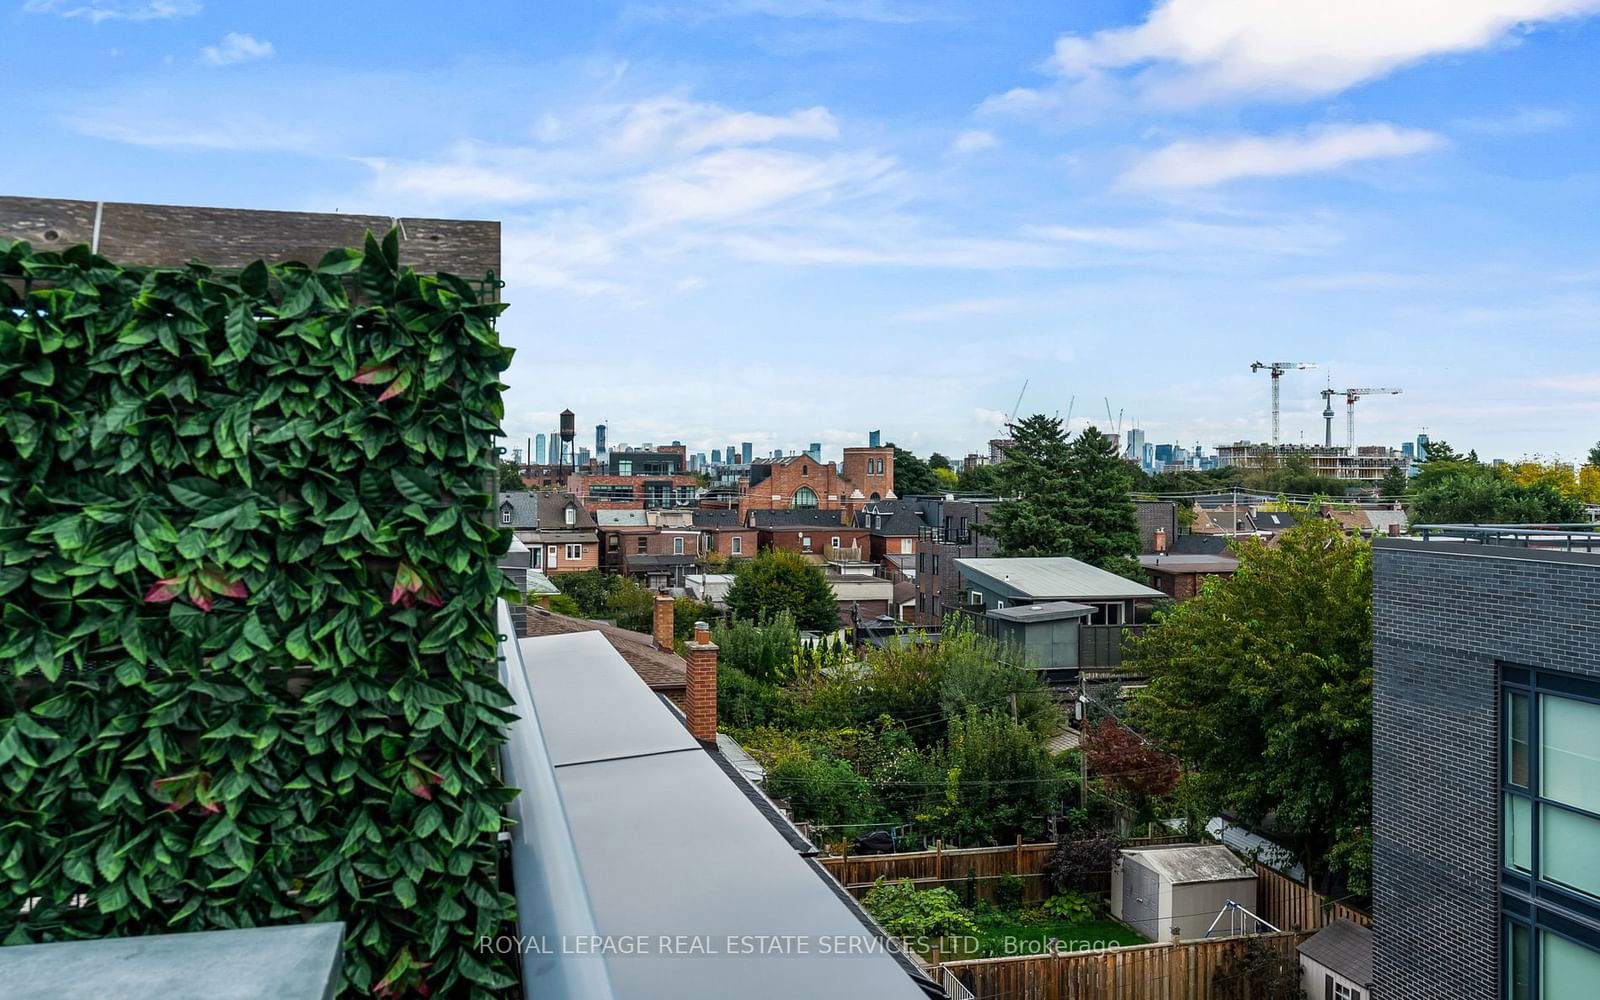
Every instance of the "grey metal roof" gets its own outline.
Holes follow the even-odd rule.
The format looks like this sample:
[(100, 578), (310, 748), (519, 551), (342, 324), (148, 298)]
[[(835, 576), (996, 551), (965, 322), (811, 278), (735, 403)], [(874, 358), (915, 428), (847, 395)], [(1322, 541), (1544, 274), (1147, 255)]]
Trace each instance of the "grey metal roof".
[(956, 560), (957, 569), (970, 579), (1010, 596), (1033, 600), (1100, 598), (1104, 599), (1159, 598), (1164, 596), (1160, 591), (1069, 557), (1031, 557), (1027, 558), (977, 558)]
[(1195, 845), (1140, 849), (1124, 849), (1123, 854), (1124, 861), (1133, 860), (1156, 871), (1161, 877), (1174, 884), (1233, 881), (1257, 878), (1255, 872), (1244, 865), (1228, 848), (1218, 845)]
[[(603, 960), (615, 996), (644, 998), (761, 997), (765, 1000), (826, 996), (918, 999), (927, 996), (856, 915), (757, 808), (723, 768), (644, 687), (601, 636), (581, 634), (520, 640), (538, 720), (546, 730), (558, 795), (596, 931), (601, 938), (646, 942), (637, 953), (609, 953)], [(762, 942), (796, 942), (785, 953), (730, 954), (730, 945), (759, 935)], [(664, 725), (678, 730), (677, 747), (658, 742)]]
[[(577, 762), (699, 748), (699, 744), (660, 705), (648, 687), (639, 681), (634, 671), (604, 636), (596, 630), (520, 639), (519, 644), (526, 664), (530, 687), (541, 718), (552, 764), (557, 767)], [(563, 709), (547, 710), (545, 705), (562, 705)]]
[(1026, 605), (1020, 605), (999, 609), (993, 609), (986, 612), (987, 617), (1003, 620), (1023, 623), (1059, 620), (1084, 617), (1093, 613), (1095, 609), (1089, 606), (1067, 601), (1052, 601)]
[(1372, 931), (1347, 919), (1339, 918), (1299, 945), (1298, 952), (1350, 981), (1370, 988), (1373, 982)]
[(1146, 569), (1171, 573), (1231, 573), (1238, 569), (1239, 559), (1227, 556), (1188, 554), (1166, 554), (1164, 555), (1141, 555), (1139, 559), (1141, 566)]
[(545, 574), (530, 570), (526, 575), (526, 593), (533, 595), (548, 595), (555, 594), (560, 591)]

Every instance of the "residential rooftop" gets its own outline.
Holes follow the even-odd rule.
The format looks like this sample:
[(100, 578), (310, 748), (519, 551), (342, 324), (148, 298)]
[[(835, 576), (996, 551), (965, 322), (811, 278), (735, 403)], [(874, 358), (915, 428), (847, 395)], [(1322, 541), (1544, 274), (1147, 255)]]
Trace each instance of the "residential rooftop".
[(1021, 558), (981, 558), (957, 559), (956, 564), (960, 572), (1014, 598), (1035, 601), (1059, 599), (1153, 599), (1165, 597), (1160, 591), (1070, 557), (1025, 557)]

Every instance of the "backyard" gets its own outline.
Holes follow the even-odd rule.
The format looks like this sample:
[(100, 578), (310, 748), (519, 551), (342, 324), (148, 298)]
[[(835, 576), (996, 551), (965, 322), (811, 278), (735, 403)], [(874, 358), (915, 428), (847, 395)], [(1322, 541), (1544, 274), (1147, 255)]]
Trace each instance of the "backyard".
[(977, 898), (971, 882), (960, 892), (947, 888), (918, 889), (911, 880), (881, 881), (866, 894), (864, 906), (889, 934), (905, 940), (909, 947), (928, 958), (936, 951), (940, 960), (994, 958), (1048, 953), (1053, 945), (1062, 952), (1101, 950), (1105, 948), (1148, 943), (1145, 937), (1110, 917), (1101, 898), (1078, 892), (1060, 892), (1039, 903), (1023, 903), (1022, 879), (1006, 875), (995, 888), (993, 902)]

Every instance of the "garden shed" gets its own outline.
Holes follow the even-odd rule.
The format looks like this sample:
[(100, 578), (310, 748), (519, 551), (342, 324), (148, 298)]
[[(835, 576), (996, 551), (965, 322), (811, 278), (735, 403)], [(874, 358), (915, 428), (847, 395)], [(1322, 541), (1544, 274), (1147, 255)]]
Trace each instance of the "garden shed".
[[(1201, 939), (1230, 900), (1250, 911), (1256, 908), (1257, 875), (1222, 845), (1181, 845), (1146, 849), (1124, 849), (1112, 872), (1110, 904), (1112, 915), (1154, 941), (1169, 941), (1175, 932), (1183, 939)], [(1227, 935), (1240, 926), (1240, 921), (1223, 919), (1211, 936)]]

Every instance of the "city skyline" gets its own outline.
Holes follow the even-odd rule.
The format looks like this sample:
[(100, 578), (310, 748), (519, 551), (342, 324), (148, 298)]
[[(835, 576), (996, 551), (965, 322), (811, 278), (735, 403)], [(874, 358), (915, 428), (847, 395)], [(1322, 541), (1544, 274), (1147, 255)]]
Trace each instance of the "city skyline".
[(1600, 365), (1582, 360), (1600, 319), (1600, 257), (1588, 222), (1600, 209), (1598, 0), (1509, 0), (1490, 9), (1420, 1), (1335, 31), (1309, 7), (1281, 17), (1233, 0), (1014, 5), (1001, 19), (976, 2), (657, 0), (535, 10), (509, 1), (407, 13), (407, 31), (374, 32), (367, 8), (292, 2), (254, 9), (131, 0), (25, 0), (0, 14), (14, 45), (15, 124), (53, 155), (10, 159), (4, 189), (25, 195), (503, 220), (506, 342), (520, 351), (507, 377), (507, 437), (548, 433), (561, 407), (620, 428), (622, 438), (800, 450), (818, 441), (830, 455), (872, 427), (915, 453), (965, 454), (995, 435), (1027, 377), (1021, 413), (1074, 411), (1074, 426), (1102, 416), (1104, 396), (1152, 439), (1204, 445), (1269, 438), (1267, 379), (1247, 366), (1286, 357), (1316, 361), (1319, 369), (1284, 376), (1283, 441), (1321, 441), (1322, 387), (1401, 386), (1405, 394), (1361, 404), (1358, 443), (1399, 443), (1423, 431), (1486, 456), (1582, 458), (1600, 432)]

